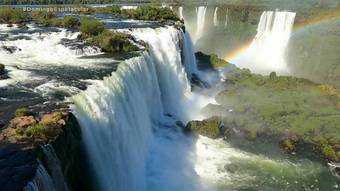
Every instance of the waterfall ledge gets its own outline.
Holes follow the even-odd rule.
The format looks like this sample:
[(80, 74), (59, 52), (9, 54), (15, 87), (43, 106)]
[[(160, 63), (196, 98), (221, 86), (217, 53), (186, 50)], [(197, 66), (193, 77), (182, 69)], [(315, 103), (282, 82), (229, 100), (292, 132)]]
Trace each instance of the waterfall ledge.
[[(91, 187), (90, 175), (87, 165), (87, 161), (82, 148), (82, 139), (78, 122), (71, 112), (55, 112), (48, 114), (42, 114), (36, 118), (30, 116), (16, 117), (3, 129), (0, 135), (0, 184), (4, 190), (77, 190), (89, 190)], [(28, 119), (31, 119), (31, 123), (48, 125), (51, 130), (44, 135), (32, 135), (32, 137), (21, 135), (18, 129), (28, 124)]]

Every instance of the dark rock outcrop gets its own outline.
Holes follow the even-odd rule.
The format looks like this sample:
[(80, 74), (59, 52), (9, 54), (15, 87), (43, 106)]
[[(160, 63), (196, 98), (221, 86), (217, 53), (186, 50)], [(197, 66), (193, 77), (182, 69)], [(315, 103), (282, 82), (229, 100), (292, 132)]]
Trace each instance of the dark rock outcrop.
[(2, 49), (11, 54), (12, 54), (17, 51), (21, 51), (21, 49), (15, 46), (1, 46), (1, 50)]
[(32, 180), (36, 173), (39, 164), (34, 153), (30, 150), (21, 150), (18, 145), (12, 144), (2, 144), (0, 147), (0, 186), (2, 191), (11, 190), (15, 191), (18, 190), (22, 190), (26, 186), (28, 182)]
[[(15, 118), (1, 131), (0, 138), (0, 187), (4, 190), (23, 190), (26, 185), (30, 182), (30, 184), (34, 183), (38, 177), (37, 176), (42, 169), (46, 169), (53, 182), (54, 186), (57, 190), (63, 190), (67, 187), (71, 190), (91, 190), (91, 180), (88, 165), (82, 143), (81, 132), (80, 127), (74, 115), (69, 112), (55, 112), (47, 114), (40, 114), (40, 116), (28, 116)], [(54, 150), (47, 153), (45, 147), (50, 144), (49, 150)], [(65, 181), (65, 187), (60, 183)], [(45, 184), (50, 186), (50, 183)]]
[(0, 80), (9, 78), (6, 72), (5, 67), (3, 64), (0, 64)]

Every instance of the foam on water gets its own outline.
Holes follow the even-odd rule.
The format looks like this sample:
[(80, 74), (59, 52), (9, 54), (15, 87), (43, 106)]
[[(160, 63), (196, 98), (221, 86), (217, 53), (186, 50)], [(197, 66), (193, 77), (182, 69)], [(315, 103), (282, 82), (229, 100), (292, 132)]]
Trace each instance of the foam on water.
[[(11, 47), (16, 49), (11, 53), (0, 47), (0, 63), (4, 64), (10, 78), (0, 81), (0, 89), (11, 85), (38, 83), (43, 83), (49, 77), (43, 75), (36, 71), (58, 67), (70, 66), (71, 67), (92, 68), (99, 67), (96, 63), (109, 63), (113, 60), (108, 58), (94, 59), (84, 59), (81, 57), (92, 55), (97, 55), (102, 53), (97, 49), (92, 47), (86, 46), (82, 48), (71, 48), (61, 44), (62, 39), (75, 40), (79, 34), (78, 32), (72, 32), (62, 29), (58, 32), (41, 32), (25, 33), (25, 31), (18, 34), (11, 33), (11, 30), (17, 30), (16, 26), (9, 28), (5, 25), (0, 25), (0, 33), (8, 35), (11, 38), (19, 35), (27, 37), (25, 38), (20, 38), (13, 40), (0, 41), (0, 46)], [(54, 89), (67, 89), (73, 92), (76, 92), (71, 88), (67, 88), (57, 83), (51, 82), (36, 88), (40, 92), (46, 88), (47, 92), (43, 92), (43, 94), (49, 94), (49, 90)], [(32, 26), (28, 26), (29, 28), (27, 31), (37, 29)], [(57, 85), (56, 87), (52, 87), (52, 85)]]

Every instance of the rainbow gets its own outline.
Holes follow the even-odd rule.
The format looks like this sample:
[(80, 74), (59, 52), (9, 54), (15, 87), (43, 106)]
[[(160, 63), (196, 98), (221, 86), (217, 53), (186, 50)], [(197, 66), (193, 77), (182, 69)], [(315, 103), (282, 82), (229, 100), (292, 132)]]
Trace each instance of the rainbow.
[[(337, 7), (333, 9), (319, 9), (318, 12), (314, 12), (313, 15), (305, 19), (295, 22), (292, 35), (301, 31), (309, 27), (320, 25), (329, 22), (337, 20), (340, 20), (340, 7)], [(253, 41), (251, 41), (242, 45), (235, 49), (231, 52), (229, 52), (224, 56), (224, 60), (228, 61), (229, 62), (233, 60), (242, 54), (248, 49), (252, 42)]]

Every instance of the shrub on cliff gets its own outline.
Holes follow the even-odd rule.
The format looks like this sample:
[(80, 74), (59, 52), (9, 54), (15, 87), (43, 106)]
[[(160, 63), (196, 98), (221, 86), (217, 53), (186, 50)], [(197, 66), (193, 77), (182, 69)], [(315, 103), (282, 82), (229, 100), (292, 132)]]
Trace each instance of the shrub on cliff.
[[(340, 136), (339, 116), (340, 112), (336, 104), (340, 101), (340, 91), (332, 86), (316, 84), (310, 81), (300, 78), (284, 76), (277, 76), (274, 72), (267, 76), (253, 74), (247, 70), (236, 69), (226, 74), (226, 84), (227, 90), (218, 94), (215, 99), (222, 107), (221, 111), (232, 108), (232, 112), (229, 112), (227, 117), (223, 119), (227, 126), (232, 126), (247, 132), (252, 131), (256, 131), (260, 139), (263, 134), (268, 135), (274, 135), (284, 139), (287, 135), (297, 137), (297, 139), (290, 139), (282, 143), (283, 148), (291, 152), (295, 150), (302, 151), (299, 147), (303, 147), (306, 144), (313, 145), (317, 145), (319, 154), (328, 159), (335, 160), (340, 158), (336, 155), (339, 150)], [(318, 134), (321, 138), (315, 139)]]
[(15, 111), (15, 115), (16, 117), (29, 116), (33, 114), (29, 109), (25, 108), (20, 108)]
[(212, 65), (215, 69), (218, 68), (222, 67), (228, 64), (229, 63), (224, 60), (220, 58), (216, 55), (215, 54), (211, 54), (210, 57), (210, 61)]
[(235, 66), (220, 58), (217, 55), (213, 54), (210, 55), (202, 53), (203, 52), (196, 52), (195, 55), (198, 62), (198, 67), (203, 70), (207, 69), (211, 69), (214, 70), (223, 67), (228, 71), (239, 69), (235, 67)]
[(75, 28), (79, 26), (80, 24), (80, 22), (78, 18), (76, 17), (70, 16), (66, 16), (62, 19), (61, 23), (62, 21), (62, 26), (66, 28)]
[(138, 47), (132, 43), (130, 39), (130, 35), (121, 32), (104, 30), (104, 32), (90, 39), (89, 38), (89, 43), (93, 44), (99, 47), (105, 52), (124, 52), (137, 51)]
[(322, 154), (328, 159), (332, 161), (337, 161), (339, 160), (336, 153), (330, 145), (323, 145), (322, 148)]
[(114, 4), (111, 8), (111, 12), (115, 15), (120, 15), (122, 11), (121, 10), (119, 6), (115, 5)]
[(21, 9), (7, 8), (0, 8), (0, 23), (18, 24), (28, 21), (29, 19), (28, 15), (24, 13)]
[(211, 117), (211, 118), (203, 120), (204, 121), (191, 121), (187, 126), (187, 127), (196, 132), (204, 136), (206, 136), (210, 138), (217, 138), (222, 135), (222, 133), (220, 127), (222, 123), (220, 118), (218, 117)]
[(39, 124), (37, 124), (33, 125), (33, 126), (26, 129), (24, 133), (26, 136), (31, 137), (38, 137), (42, 136), (47, 132), (47, 128), (43, 125)]
[(81, 19), (80, 30), (82, 34), (86, 37), (89, 37), (98, 35), (104, 31), (105, 27), (103, 23), (97, 20), (92, 18), (85, 17)]

